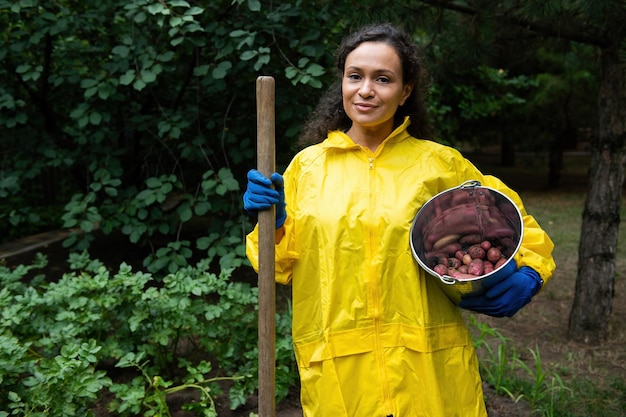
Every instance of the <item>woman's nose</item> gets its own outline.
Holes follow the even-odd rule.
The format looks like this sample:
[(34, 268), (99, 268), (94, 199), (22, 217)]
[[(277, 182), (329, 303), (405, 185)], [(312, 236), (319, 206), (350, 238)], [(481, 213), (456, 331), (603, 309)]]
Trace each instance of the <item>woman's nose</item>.
[(364, 79), (358, 92), (361, 97), (365, 98), (373, 96), (373, 90), (371, 81)]

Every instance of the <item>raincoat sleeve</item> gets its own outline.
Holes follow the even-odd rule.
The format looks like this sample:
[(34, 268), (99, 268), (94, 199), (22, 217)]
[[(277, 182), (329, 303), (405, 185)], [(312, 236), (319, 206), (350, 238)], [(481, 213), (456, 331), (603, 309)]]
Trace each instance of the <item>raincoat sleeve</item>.
[[(275, 282), (282, 284), (288, 284), (291, 282), (293, 266), (294, 262), (298, 259), (298, 253), (294, 250), (295, 235), (294, 230), (293, 209), (295, 206), (295, 195), (296, 191), (293, 179), (293, 173), (296, 164), (294, 160), (287, 169), (283, 175), (285, 183), (285, 195), (287, 216), (284, 225), (284, 233), (282, 237), (275, 245)], [(246, 255), (255, 271), (258, 271), (258, 261), (259, 257), (258, 244), (258, 223), (251, 232), (246, 237)]]
[(540, 226), (534, 217), (528, 214), (519, 195), (497, 178), (492, 176), (487, 175), (483, 177), (482, 185), (498, 190), (510, 198), (518, 208), (523, 218), (524, 231), (523, 236), (522, 243), (514, 258), (518, 267), (527, 266), (538, 272), (545, 284), (551, 277), (556, 267), (552, 254), (554, 244), (548, 235)]

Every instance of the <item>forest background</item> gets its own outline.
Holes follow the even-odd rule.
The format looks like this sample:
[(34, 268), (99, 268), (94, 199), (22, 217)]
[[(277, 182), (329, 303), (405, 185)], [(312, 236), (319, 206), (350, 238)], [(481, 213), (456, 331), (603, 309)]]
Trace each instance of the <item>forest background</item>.
[[(361, 2), (224, 0), (200, 1), (173, 0), (75, 1), (0, 0), (0, 126), (0, 243), (8, 243), (43, 232), (63, 229), (68, 257), (66, 270), (52, 272), (44, 255), (25, 265), (1, 264), (0, 403), (7, 407), (0, 415), (83, 415), (108, 393), (106, 407), (119, 415), (151, 415), (168, 408), (166, 395), (192, 387), (199, 393), (185, 409), (202, 414), (211, 412), (214, 398), (224, 389), (232, 409), (244, 405), (256, 387), (255, 278), (244, 255), (244, 237), (255, 221), (242, 212), (241, 199), (246, 171), (255, 165), (256, 112), (255, 79), (262, 74), (276, 78), (277, 165), (281, 171), (298, 148), (297, 137), (301, 126), (322, 92), (336, 79), (332, 54), (343, 35), (365, 23), (388, 21), (405, 28), (421, 46), (432, 77), (429, 110), (438, 140), (473, 155), (498, 152), (500, 166), (546, 169), (541, 188), (554, 191), (561, 187), (565, 152), (585, 152), (589, 157), (588, 189), (582, 214), (576, 292), (568, 325), (568, 337), (591, 346), (603, 345), (609, 336), (626, 151), (626, 80), (623, 21), (626, 15), (624, 1), (443, 1)], [(297, 379), (290, 346), (288, 302), (277, 314), (277, 382), (279, 398), (285, 398)], [(89, 251), (103, 237), (123, 239), (117, 265), (106, 265)]]

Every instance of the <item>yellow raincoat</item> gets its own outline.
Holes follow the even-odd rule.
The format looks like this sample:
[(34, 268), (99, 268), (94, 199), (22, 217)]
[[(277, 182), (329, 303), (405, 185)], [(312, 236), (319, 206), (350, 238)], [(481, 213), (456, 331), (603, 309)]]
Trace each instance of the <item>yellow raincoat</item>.
[[(284, 173), (287, 216), (284, 237), (276, 246), (276, 282), (292, 285), (293, 309), (293, 341), (301, 379), (301, 401), (305, 417), (454, 417), (486, 416), (478, 364), (467, 328), (459, 310), (414, 260), (409, 243), (410, 227), (419, 208), (439, 192), (458, 186), (468, 180), (476, 180), (509, 196), (518, 206), (524, 217), (524, 236), (522, 245), (515, 258), (518, 266), (531, 266), (547, 282), (555, 267), (552, 255), (553, 243), (532, 217), (527, 215), (518, 195), (495, 177), (483, 175), (457, 151), (431, 141), (414, 139), (406, 130), (408, 119), (373, 152), (356, 144), (341, 131), (331, 132), (325, 141), (299, 152)], [(254, 268), (258, 270), (258, 233), (256, 228), (247, 236), (247, 255)]]

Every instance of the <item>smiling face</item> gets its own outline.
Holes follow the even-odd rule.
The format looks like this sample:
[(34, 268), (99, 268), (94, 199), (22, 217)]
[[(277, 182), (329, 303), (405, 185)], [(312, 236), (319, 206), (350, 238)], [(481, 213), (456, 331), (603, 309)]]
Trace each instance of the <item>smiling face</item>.
[(346, 59), (342, 82), (343, 105), (346, 113), (353, 123), (347, 134), (357, 143), (375, 149), (392, 131), (394, 127), (394, 115), (398, 107), (404, 103), (412, 91), (412, 85), (404, 84), (403, 79), (402, 67), (399, 56), (392, 46), (383, 42), (364, 42), (351, 52)]

